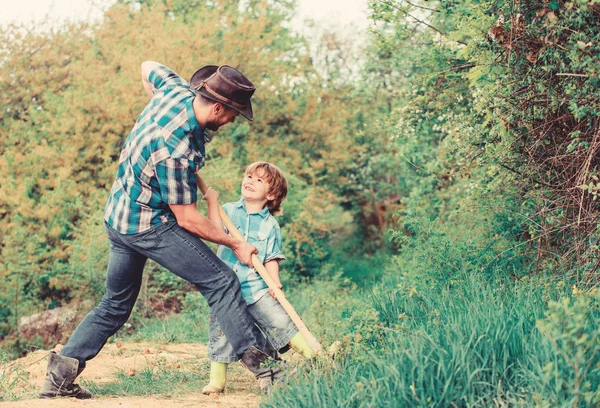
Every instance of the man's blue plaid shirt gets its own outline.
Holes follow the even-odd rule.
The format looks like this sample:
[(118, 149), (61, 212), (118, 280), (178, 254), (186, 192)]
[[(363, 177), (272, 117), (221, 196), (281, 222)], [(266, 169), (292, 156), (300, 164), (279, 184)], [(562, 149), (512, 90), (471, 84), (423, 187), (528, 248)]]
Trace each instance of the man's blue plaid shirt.
[(118, 171), (105, 210), (104, 219), (113, 228), (123, 234), (132, 234), (144, 231), (168, 221), (175, 221), (175, 217), (169, 207), (170, 204), (191, 204), (197, 201), (196, 172), (204, 165), (205, 153), (205, 133), (198, 123), (193, 110), (193, 101), (196, 95), (185, 80), (165, 66), (158, 66), (149, 74), (149, 81), (154, 89), (154, 95), (138, 118), (131, 132), (125, 141), (120, 155)]
[[(223, 204), (223, 209), (246, 241), (257, 247), (259, 260), (264, 264), (272, 260), (282, 261), (286, 258), (282, 253), (282, 242), (280, 228), (276, 219), (271, 215), (266, 207), (255, 213), (248, 213), (243, 198), (236, 202)], [(255, 269), (240, 262), (229, 247), (219, 246), (217, 254), (220, 259), (236, 273), (241, 285), (242, 296), (247, 304), (253, 304), (268, 292), (268, 287)]]

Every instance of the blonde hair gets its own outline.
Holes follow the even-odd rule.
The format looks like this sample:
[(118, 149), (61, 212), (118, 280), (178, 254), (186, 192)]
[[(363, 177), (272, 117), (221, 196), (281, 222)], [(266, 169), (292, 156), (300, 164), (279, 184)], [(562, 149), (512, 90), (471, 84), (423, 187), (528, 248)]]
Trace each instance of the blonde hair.
[(287, 181), (282, 171), (276, 166), (270, 163), (261, 161), (250, 164), (246, 169), (245, 174), (254, 174), (258, 171), (260, 171), (260, 176), (266, 180), (269, 184), (269, 194), (274, 196), (274, 200), (269, 200), (266, 205), (269, 211), (273, 215), (277, 215), (282, 214), (281, 204), (287, 195), (288, 188), (287, 187)]

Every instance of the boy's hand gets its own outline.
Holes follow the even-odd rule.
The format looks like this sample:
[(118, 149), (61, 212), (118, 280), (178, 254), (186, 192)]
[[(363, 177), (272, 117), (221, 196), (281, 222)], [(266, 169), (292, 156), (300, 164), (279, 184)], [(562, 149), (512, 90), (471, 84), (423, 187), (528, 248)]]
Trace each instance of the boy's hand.
[(252, 255), (259, 253), (255, 246), (244, 241), (236, 240), (234, 245), (231, 248), (239, 261), (247, 265), (252, 266)]
[[(269, 293), (274, 299), (278, 299), (277, 298), (273, 290), (274, 289), (269, 288)], [(282, 290), (283, 286), (280, 282), (279, 284), (276, 285), (278, 289)]]
[(211, 203), (218, 202), (219, 197), (219, 193), (211, 187), (209, 187), (206, 192), (206, 194), (204, 194), (202, 198), (206, 201)]

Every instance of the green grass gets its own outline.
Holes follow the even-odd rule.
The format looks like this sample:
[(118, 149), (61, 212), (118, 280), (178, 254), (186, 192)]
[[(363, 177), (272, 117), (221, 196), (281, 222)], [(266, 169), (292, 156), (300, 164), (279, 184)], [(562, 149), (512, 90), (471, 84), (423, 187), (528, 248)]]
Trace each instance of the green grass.
[[(159, 359), (155, 364), (140, 371), (131, 376), (123, 371), (119, 371), (115, 382), (99, 385), (92, 382), (84, 382), (84, 386), (97, 396), (125, 396), (148, 395), (167, 397), (175, 397), (187, 393), (199, 393), (209, 380), (210, 362), (206, 359), (200, 359), (182, 364), (184, 368), (174, 368), (165, 361)], [(244, 369), (240, 364), (231, 364), (228, 370), (229, 381), (227, 391), (236, 391), (236, 378), (240, 378)], [(260, 392), (257, 385), (250, 391), (256, 394)]]
[[(362, 330), (360, 338), (350, 337), (346, 355), (330, 370), (314, 370), (298, 377), (286, 388), (275, 392), (262, 405), (266, 407), (405, 407), (573, 406), (576, 397), (580, 406), (594, 406), (600, 384), (597, 368), (590, 368), (577, 380), (575, 361), (581, 353), (580, 361), (597, 362), (600, 346), (596, 340), (586, 343), (596, 332), (600, 318), (591, 313), (589, 319), (581, 319), (578, 326), (565, 328), (564, 316), (585, 315), (585, 310), (596, 310), (597, 302), (582, 303), (575, 310), (558, 306), (549, 311), (548, 302), (561, 297), (569, 298), (569, 288), (538, 283), (489, 283), (476, 277), (471, 277), (436, 286), (415, 288), (397, 277), (374, 289), (369, 305), (377, 312), (377, 322), (371, 322), (371, 332)], [(554, 325), (555, 331), (548, 339), (536, 326), (538, 321)], [(565, 336), (562, 358), (559, 350), (562, 343), (554, 344), (549, 338), (560, 338)], [(363, 297), (364, 293), (354, 292), (351, 297)], [(575, 344), (584, 344), (578, 350)]]
[(168, 343), (197, 343), (206, 344), (208, 340), (208, 320), (209, 308), (206, 302), (199, 293), (194, 291), (187, 294), (184, 300), (182, 313), (172, 315), (159, 319), (144, 319), (137, 322), (135, 330), (128, 334), (123, 335), (122, 339), (126, 341)]
[(23, 367), (14, 361), (11, 361), (11, 354), (6, 350), (0, 348), (0, 401), (6, 401), (17, 400), (32, 393), (36, 388), (29, 382), (29, 375), (23, 368)]
[(139, 323), (139, 327), (132, 333), (121, 338), (125, 341), (142, 342), (173, 343), (197, 343), (206, 344), (208, 337), (208, 313), (203, 319), (199, 320), (188, 314), (175, 314), (161, 319), (154, 319), (144, 320)]
[(117, 375), (117, 382), (99, 385), (92, 382), (85, 382), (85, 387), (90, 390), (93, 395), (100, 396), (120, 396), (143, 395), (161, 395), (166, 396), (179, 394), (189, 392), (198, 392), (202, 387), (208, 383), (209, 362), (205, 360), (204, 364), (200, 364), (196, 366), (194, 371), (185, 371), (169, 369), (159, 366), (142, 370), (133, 376), (129, 376), (124, 372), (120, 371)]

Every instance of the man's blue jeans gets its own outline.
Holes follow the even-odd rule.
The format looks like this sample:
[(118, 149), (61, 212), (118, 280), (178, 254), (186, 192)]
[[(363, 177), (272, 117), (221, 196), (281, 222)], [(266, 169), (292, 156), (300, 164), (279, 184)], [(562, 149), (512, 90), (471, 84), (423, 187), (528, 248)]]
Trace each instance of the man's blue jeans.
[(110, 252), (106, 283), (106, 292), (99, 305), (86, 316), (72, 334), (60, 354), (78, 360), (80, 370), (85, 367), (86, 362), (98, 354), (109, 337), (124, 325), (132, 311), (141, 287), (144, 264), (148, 258), (155, 261), (177, 275), (195, 285), (208, 302), (236, 353), (240, 358), (251, 345), (263, 350), (265, 343), (264, 338), (257, 329), (241, 295), (240, 285), (235, 273), (220, 260), (201, 239), (184, 229), (174, 222), (167, 222), (144, 232), (128, 235), (121, 234), (105, 223), (110, 246)]

